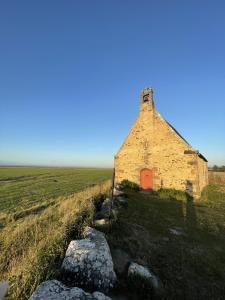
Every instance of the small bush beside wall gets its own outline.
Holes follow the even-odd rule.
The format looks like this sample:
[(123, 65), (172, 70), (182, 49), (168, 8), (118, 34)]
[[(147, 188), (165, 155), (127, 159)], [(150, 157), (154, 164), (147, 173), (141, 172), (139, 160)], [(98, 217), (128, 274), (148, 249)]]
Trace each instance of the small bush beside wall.
[(140, 189), (139, 185), (135, 183), (128, 180), (124, 180), (120, 183), (120, 187), (123, 189), (129, 188), (130, 189), (137, 191), (141, 190)]

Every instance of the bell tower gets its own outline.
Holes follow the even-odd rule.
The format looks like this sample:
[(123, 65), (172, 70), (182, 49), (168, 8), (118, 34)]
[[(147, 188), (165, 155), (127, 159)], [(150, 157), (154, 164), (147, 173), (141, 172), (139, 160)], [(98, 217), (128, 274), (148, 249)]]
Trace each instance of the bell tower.
[(153, 111), (154, 109), (153, 91), (153, 90), (154, 89), (147, 87), (141, 92), (140, 97), (140, 111)]

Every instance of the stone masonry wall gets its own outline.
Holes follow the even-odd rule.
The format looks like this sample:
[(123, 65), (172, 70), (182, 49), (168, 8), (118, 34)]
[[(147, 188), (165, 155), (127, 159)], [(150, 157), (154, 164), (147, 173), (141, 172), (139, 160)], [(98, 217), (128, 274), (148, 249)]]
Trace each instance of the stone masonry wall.
[(155, 113), (154, 131), (155, 131), (153, 150), (154, 156), (154, 166), (157, 168), (155, 174), (155, 188), (157, 189), (161, 187), (168, 188), (173, 188), (181, 190), (186, 190), (190, 192), (196, 193), (197, 191), (196, 187), (195, 154), (191, 153), (189, 154), (185, 154), (185, 151), (193, 152), (192, 147), (185, 142), (166, 122), (158, 113)]
[(153, 111), (152, 107), (146, 107), (146, 111), (141, 111), (124, 143), (120, 149), (115, 157), (115, 180), (117, 183), (122, 181), (124, 178), (137, 183), (140, 184), (140, 170), (145, 166), (152, 166), (151, 161), (151, 155), (150, 151), (151, 147), (149, 147), (153, 141), (153, 129), (152, 125), (153, 115)]
[(200, 194), (202, 190), (207, 184), (208, 186), (208, 167), (207, 162), (206, 162), (202, 159), (199, 157), (198, 156), (197, 162), (197, 166), (198, 170), (197, 168), (198, 176), (199, 192)]

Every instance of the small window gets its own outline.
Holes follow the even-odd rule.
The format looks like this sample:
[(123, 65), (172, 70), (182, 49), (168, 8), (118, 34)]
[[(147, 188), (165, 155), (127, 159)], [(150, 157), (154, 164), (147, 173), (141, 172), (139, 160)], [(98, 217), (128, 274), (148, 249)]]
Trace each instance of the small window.
[(149, 100), (148, 95), (145, 95), (143, 98), (144, 103), (145, 102)]

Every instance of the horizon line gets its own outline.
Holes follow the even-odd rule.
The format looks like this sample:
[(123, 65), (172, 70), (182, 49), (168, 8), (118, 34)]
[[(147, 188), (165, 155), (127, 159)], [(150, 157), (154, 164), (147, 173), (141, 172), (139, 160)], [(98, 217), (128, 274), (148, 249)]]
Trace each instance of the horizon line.
[(57, 165), (39, 164), (18, 164), (14, 163), (12, 164), (8, 163), (4, 164), (0, 163), (0, 167), (38, 167), (59, 168), (96, 168), (111, 169), (115, 167), (111, 166), (88, 166), (70, 165)]

